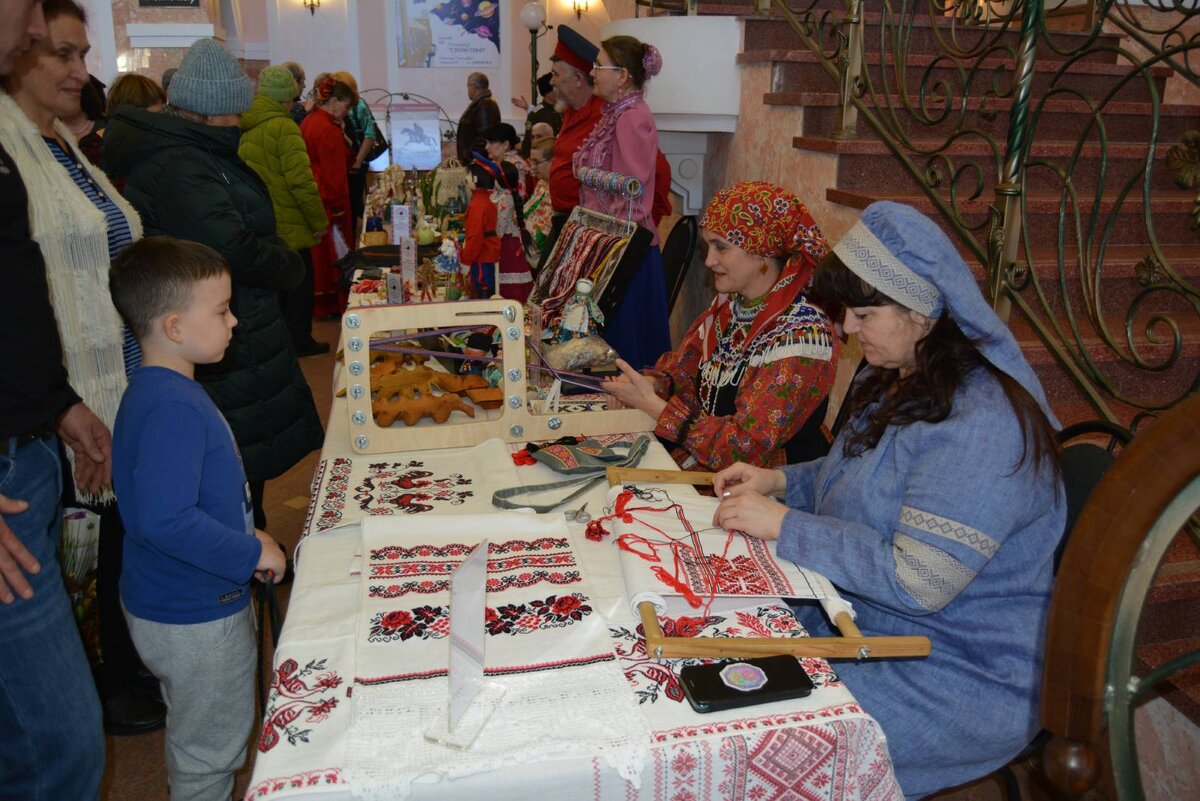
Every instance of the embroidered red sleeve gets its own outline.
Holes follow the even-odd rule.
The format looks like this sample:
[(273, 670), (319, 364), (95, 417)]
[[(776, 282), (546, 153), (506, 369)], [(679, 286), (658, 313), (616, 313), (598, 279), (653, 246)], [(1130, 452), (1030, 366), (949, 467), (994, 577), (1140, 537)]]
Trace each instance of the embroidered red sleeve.
[(735, 403), (736, 413), (729, 416), (716, 416), (698, 413), (687, 429), (681, 445), (710, 470), (720, 470), (737, 461), (770, 467), (773, 452), (795, 435), (829, 392), (836, 372), (836, 354), (828, 361), (797, 357), (784, 359), (757, 367), (747, 366)]

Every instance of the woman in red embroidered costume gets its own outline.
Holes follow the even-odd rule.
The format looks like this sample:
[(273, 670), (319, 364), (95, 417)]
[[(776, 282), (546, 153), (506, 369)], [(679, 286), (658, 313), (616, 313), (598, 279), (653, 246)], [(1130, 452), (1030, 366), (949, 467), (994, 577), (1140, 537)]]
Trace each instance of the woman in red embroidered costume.
[(333, 265), (338, 258), (334, 243), (335, 230), (342, 238), (347, 248), (353, 248), (353, 239), (348, 171), (352, 156), (351, 147), (344, 130), (344, 121), (350, 109), (358, 101), (354, 91), (345, 83), (327, 77), (314, 88), (315, 105), (300, 126), (304, 138), (317, 187), (331, 225), (328, 235), (324, 237), (311, 249), (314, 273), (314, 315), (340, 314), (346, 307), (348, 294), (338, 288), (336, 272)]
[(602, 387), (625, 403), (657, 418), (656, 434), (674, 446), (673, 455), (680, 466), (718, 470), (740, 461), (765, 466), (818, 457), (829, 449), (820, 427), (824, 402), (836, 374), (836, 341), (830, 319), (804, 293), (817, 261), (826, 254), (827, 242), (802, 202), (793, 194), (770, 183), (746, 181), (715, 194), (701, 221), (701, 233), (709, 248), (705, 264), (712, 271), (717, 295), (709, 309), (691, 326), (678, 349), (661, 356), (649, 378), (619, 361), (623, 375)]
[(620, 356), (639, 369), (649, 366), (670, 347), (666, 294), (659, 240), (651, 214), (654, 197), (658, 144), (656, 124), (642, 93), (646, 80), (658, 74), (663, 64), (658, 49), (629, 36), (615, 36), (603, 41), (593, 67), (594, 93), (606, 102), (599, 121), (572, 159), (576, 176), (589, 169), (635, 178), (641, 183), (642, 193), (631, 201), (618, 192), (604, 192), (583, 184), (580, 190), (580, 206), (621, 218), (629, 217), (652, 234), (651, 246), (632, 278), (623, 298), (604, 329), (604, 338)]

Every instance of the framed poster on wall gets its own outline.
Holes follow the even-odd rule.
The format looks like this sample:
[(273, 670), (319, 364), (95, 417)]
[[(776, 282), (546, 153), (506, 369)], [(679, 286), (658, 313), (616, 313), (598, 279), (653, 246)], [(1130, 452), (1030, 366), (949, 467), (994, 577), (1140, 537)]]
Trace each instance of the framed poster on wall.
[(397, 51), (400, 67), (495, 68), (500, 67), (500, 38), (501, 0), (396, 0), (398, 9)]

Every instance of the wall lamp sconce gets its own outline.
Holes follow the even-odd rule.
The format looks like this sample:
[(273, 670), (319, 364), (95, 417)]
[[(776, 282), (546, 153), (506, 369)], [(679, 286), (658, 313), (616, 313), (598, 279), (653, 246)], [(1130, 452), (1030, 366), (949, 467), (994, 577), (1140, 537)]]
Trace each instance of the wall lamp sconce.
[(587, 13), (589, 9), (588, 4), (589, 0), (572, 0), (573, 9), (577, 16), (577, 19), (581, 19), (583, 13)]
[(304, 0), (303, 5), (310, 11), (310, 15), (315, 15), (316, 9), (320, 7), (321, 3), (320, 0)]

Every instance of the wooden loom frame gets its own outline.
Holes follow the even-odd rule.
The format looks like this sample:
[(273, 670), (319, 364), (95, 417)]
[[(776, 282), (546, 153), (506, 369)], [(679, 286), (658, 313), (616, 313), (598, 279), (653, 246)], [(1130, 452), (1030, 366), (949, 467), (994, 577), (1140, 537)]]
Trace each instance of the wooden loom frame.
[[(600, 434), (652, 431), (656, 421), (638, 409), (612, 409), (600, 411), (535, 413), (529, 410), (524, 309), (516, 301), (500, 298), (484, 300), (356, 307), (349, 309), (341, 321), (346, 365), (346, 402), (352, 446), (356, 453), (365, 454), (473, 446), (493, 437), (512, 443), (556, 438), (567, 435), (586, 436)], [(432, 329), (465, 325), (474, 322), (495, 326), (502, 338), (502, 390), (504, 399), (499, 419), (426, 425), (381, 427), (374, 423), (370, 374), (370, 340), (375, 333), (401, 330)]]
[[(625, 260), (640, 227), (630, 219), (617, 217), (577, 205), (566, 222), (573, 223), (627, 239), (626, 243), (612, 253), (601, 274), (579, 276), (593, 281), (593, 297), (607, 315), (615, 312), (615, 305), (605, 300), (607, 291), (620, 266)], [(557, 242), (540, 271), (529, 300), (530, 305), (536, 306), (540, 312), (550, 285), (563, 260)], [(646, 231), (645, 239), (640, 241), (647, 246), (652, 239), (652, 232)], [(622, 291), (628, 285), (626, 281), (618, 285)]]
[[(848, 613), (840, 611), (833, 622), (842, 637), (758, 638), (675, 637), (663, 635), (654, 603), (644, 600), (637, 606), (645, 634), (647, 653), (656, 658), (744, 658), (781, 654), (822, 657), (828, 659), (856, 659), (928, 656), (931, 651), (930, 639), (920, 636), (864, 636)], [(625, 483), (711, 485), (712, 472), (658, 470), (635, 468), (609, 467), (606, 472), (609, 486)]]

